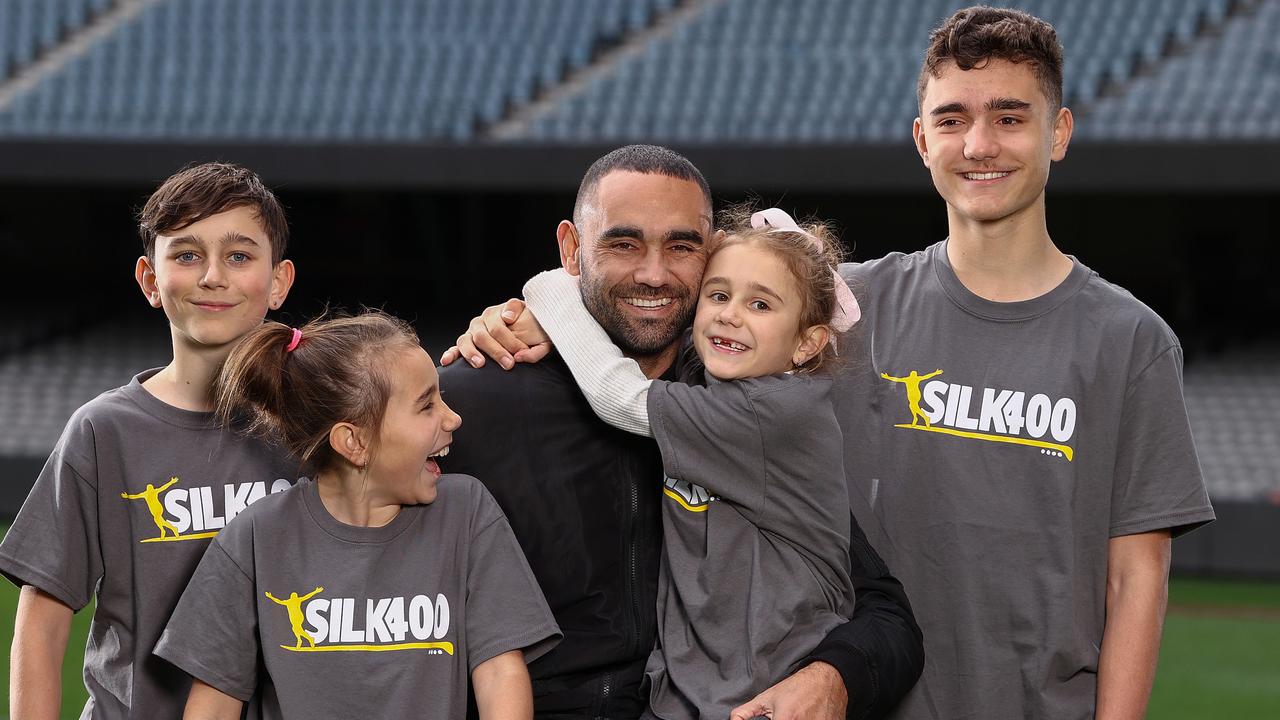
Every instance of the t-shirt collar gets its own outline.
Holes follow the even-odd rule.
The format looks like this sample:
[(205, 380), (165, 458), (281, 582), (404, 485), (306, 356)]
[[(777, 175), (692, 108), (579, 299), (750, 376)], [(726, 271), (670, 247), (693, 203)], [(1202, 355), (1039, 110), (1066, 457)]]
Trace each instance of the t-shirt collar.
[(414, 521), (425, 506), (407, 505), (386, 525), (378, 527), (364, 527), (349, 525), (334, 518), (324, 506), (318, 491), (318, 483), (308, 478), (302, 478), (298, 483), (303, 503), (309, 514), (319, 527), (331, 536), (344, 541), (358, 543), (382, 543), (394, 539)]
[(1072, 263), (1072, 269), (1066, 278), (1049, 292), (1031, 299), (1012, 302), (997, 302), (980, 297), (969, 290), (959, 279), (949, 262), (946, 248), (948, 239), (934, 245), (927, 250), (937, 278), (945, 294), (962, 309), (980, 318), (997, 321), (1022, 321), (1032, 319), (1048, 313), (1062, 304), (1083, 288), (1093, 273), (1075, 257), (1068, 255)]
[(163, 401), (152, 394), (141, 385), (163, 368), (152, 368), (136, 375), (129, 384), (123, 388), (123, 394), (150, 416), (168, 424), (182, 428), (199, 430), (206, 429), (217, 429), (218, 425), (212, 412), (194, 411), (178, 408)]

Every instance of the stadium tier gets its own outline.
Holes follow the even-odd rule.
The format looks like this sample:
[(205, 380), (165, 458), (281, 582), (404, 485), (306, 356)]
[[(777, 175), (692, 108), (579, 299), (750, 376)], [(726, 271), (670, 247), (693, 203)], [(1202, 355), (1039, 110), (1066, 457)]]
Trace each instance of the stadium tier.
[(1222, 25), (1220, 34), (1198, 49), (1170, 58), (1149, 75), (1138, 78), (1121, 94), (1100, 99), (1081, 128), (1082, 137), (1122, 140), (1207, 139), (1246, 140), (1280, 138), (1280, 117), (1274, 110), (1280, 106), (1280, 55), (1277, 50), (1280, 33), (1280, 2), (1272, 1), (1259, 4), (1255, 12), (1232, 18)]
[(7, 78), (13, 70), (33, 62), (39, 54), (64, 40), (70, 32), (83, 26), (91, 19), (112, 4), (112, 0), (0, 0), (0, 80)]
[(0, 135), (68, 138), (400, 141), (429, 139), (462, 141), (471, 138), (480, 124), (496, 121), (510, 105), (528, 102), (537, 88), (556, 83), (567, 72), (590, 62), (594, 48), (648, 23), (653, 13), (673, 3), (669, 0), (301, 0), (169, 0), (153, 4), (0, 112)]
[[(965, 0), (316, 0), (151, 0), (137, 14), (110, 13), (124, 6), (107, 0), (0, 0), (0, 78), (19, 72), (86, 23), (103, 22), (108, 30), (35, 83), (0, 102), (0, 138), (173, 142), (204, 141), (382, 143), (486, 143), (496, 125), (507, 122), (501, 140), (543, 144), (596, 144), (638, 140), (706, 144), (811, 143), (897, 143), (917, 110), (914, 88), (926, 32)], [(1206, 140), (1280, 137), (1280, 120), (1272, 111), (1280, 97), (1273, 42), (1280, 27), (1280, 2), (1235, 0), (1028, 0), (1012, 3), (1054, 22), (1067, 52), (1066, 96), (1079, 115), (1082, 139)]]
[(140, 370), (163, 365), (172, 357), (163, 325), (139, 322), (101, 323), (86, 330), (65, 334), (24, 350), (0, 355), (0, 422), (8, 423), (0, 436), (0, 457), (39, 458), (48, 455), (70, 416), (78, 407), (104, 391), (123, 385)]
[[(954, 0), (920, 0), (890, 3), (877, 0), (799, 0), (782, 4), (769, 0), (736, 0), (715, 6), (660, 41), (534, 123), (532, 135), (540, 139), (617, 141), (641, 137), (672, 142), (901, 142), (903, 127), (918, 113), (914, 88), (927, 31), (965, 3)], [(1158, 61), (1170, 37), (1189, 42), (1202, 22), (1224, 19), (1228, 3), (1218, 0), (1147, 0), (1132, 3), (1035, 1), (991, 4), (1024, 8), (1054, 23), (1067, 54), (1067, 103), (1089, 104), (1107, 84), (1129, 79), (1140, 63)]]
[[(0, 428), (0, 458), (43, 458), (49, 454), (73, 410), (102, 392), (126, 383), (140, 370), (165, 364), (170, 354), (168, 343), (159, 319), (110, 321), (62, 335), (19, 351), (0, 353)], [(1280, 502), (1280, 431), (1273, 420), (1280, 415), (1280, 352), (1274, 349), (1231, 354), (1193, 364), (1186, 373), (1185, 394), (1199, 456), (1212, 499)], [(428, 344), (436, 348), (449, 344), (443, 341)]]

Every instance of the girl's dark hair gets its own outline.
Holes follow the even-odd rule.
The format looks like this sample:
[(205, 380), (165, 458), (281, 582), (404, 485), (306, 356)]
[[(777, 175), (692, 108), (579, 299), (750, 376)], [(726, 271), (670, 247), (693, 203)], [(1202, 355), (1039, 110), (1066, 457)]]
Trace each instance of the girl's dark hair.
[(723, 248), (735, 245), (756, 245), (770, 250), (783, 262), (794, 278), (801, 297), (801, 308), (798, 331), (820, 325), (831, 329), (831, 340), (818, 354), (796, 369), (802, 372), (813, 372), (836, 355), (835, 332), (830, 323), (837, 306), (834, 270), (844, 257), (844, 249), (830, 225), (820, 221), (797, 222), (800, 232), (767, 227), (751, 228), (751, 216), (756, 210), (750, 203), (729, 207), (723, 213), (721, 227), (726, 235), (713, 243), (707, 259)]
[(292, 351), (286, 351), (293, 337), (293, 329), (277, 322), (266, 322), (238, 341), (215, 380), (216, 416), (226, 425), (234, 424), (242, 431), (288, 448), (306, 471), (331, 469), (344, 461), (329, 445), (330, 429), (340, 421), (372, 430), (374, 446), (391, 391), (388, 360), (391, 349), (419, 347), (415, 331), (403, 321), (379, 311), (367, 311), (354, 316), (319, 317), (300, 327), (301, 339)]

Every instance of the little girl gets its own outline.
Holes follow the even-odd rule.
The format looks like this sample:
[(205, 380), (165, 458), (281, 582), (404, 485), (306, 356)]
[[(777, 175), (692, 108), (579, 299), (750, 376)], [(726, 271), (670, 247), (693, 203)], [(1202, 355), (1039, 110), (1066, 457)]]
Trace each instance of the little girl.
[(785, 677), (852, 608), (848, 553), (850, 526), (842, 438), (828, 395), (830, 380), (811, 374), (833, 351), (832, 330), (845, 331), (859, 316), (853, 296), (833, 270), (839, 259), (837, 244), (823, 226), (801, 228), (783, 211), (772, 208), (738, 220), (712, 248), (703, 279), (692, 332), (693, 346), (705, 367), (705, 386), (648, 380), (634, 361), (625, 358), (583, 306), (576, 279), (561, 270), (539, 275), (525, 287), (526, 302), (560, 352), (596, 412), (611, 425), (658, 439), (665, 469), (664, 542), (658, 601), (659, 640), (648, 662), (651, 715), (667, 720), (728, 717), (733, 708)]
[(461, 420), (442, 400), (435, 366), (405, 322), (371, 311), (357, 316), (314, 321), (299, 330), (268, 322), (245, 337), (228, 358), (217, 381), (218, 414), (226, 422), (247, 423), (247, 432), (277, 441), (295, 454), (312, 476), (240, 513), (211, 543), (154, 652), (194, 676), (185, 718), (240, 718), (243, 702), (253, 701), (253, 715), (267, 718), (464, 717), (470, 673), (481, 718), (531, 718), (532, 698), (526, 663), (548, 651), (561, 635), (502, 512), (481, 484), (467, 475), (442, 475), (435, 458), (445, 455)]

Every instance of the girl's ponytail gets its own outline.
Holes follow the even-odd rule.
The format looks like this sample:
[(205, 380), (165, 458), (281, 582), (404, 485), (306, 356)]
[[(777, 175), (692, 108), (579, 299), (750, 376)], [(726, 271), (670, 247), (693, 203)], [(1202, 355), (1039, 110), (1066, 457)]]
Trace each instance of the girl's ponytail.
[(265, 323), (242, 338), (226, 360), (215, 383), (216, 415), (223, 424), (282, 446), (298, 458), (305, 471), (328, 468), (342, 459), (329, 445), (329, 432), (336, 423), (348, 422), (371, 430), (376, 437), (391, 391), (388, 355), (391, 349), (418, 347), (418, 338), (409, 324), (379, 311), (367, 311), (358, 315), (314, 319), (297, 330), (276, 322)]
[(215, 382), (216, 416), (225, 425), (235, 424), (243, 433), (269, 440), (280, 441), (284, 414), (284, 365), (290, 353), (285, 352), (294, 334), (294, 330), (278, 322), (266, 322), (242, 338), (233, 349), (223, 365)]

